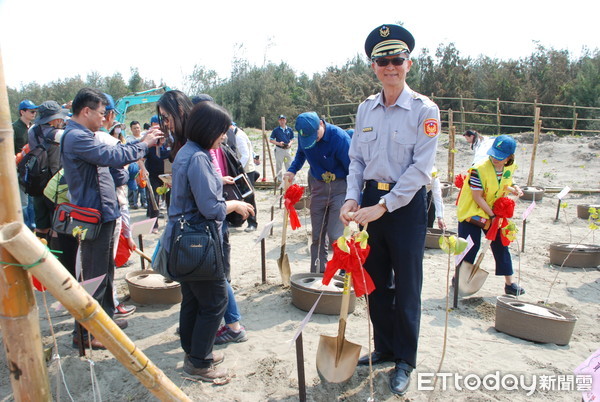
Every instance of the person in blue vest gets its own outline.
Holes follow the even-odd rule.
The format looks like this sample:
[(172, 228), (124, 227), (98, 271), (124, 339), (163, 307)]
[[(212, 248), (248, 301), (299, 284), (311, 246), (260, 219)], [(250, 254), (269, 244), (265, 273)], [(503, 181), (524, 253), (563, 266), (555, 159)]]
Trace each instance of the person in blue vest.
[(308, 181), (311, 193), (310, 211), (312, 231), (311, 258), (310, 271), (324, 273), (327, 261), (327, 249), (331, 249), (332, 245), (343, 233), (344, 226), (339, 219), (340, 210), (345, 201), (346, 191), (346, 182), (350, 161), (348, 154), (350, 143), (350, 138), (344, 130), (323, 120), (314, 112), (307, 112), (297, 116), (295, 128), (298, 133), (298, 141), (299, 147), (293, 162), (284, 176), (285, 180), (292, 182), (296, 174), (307, 160), (310, 166)]

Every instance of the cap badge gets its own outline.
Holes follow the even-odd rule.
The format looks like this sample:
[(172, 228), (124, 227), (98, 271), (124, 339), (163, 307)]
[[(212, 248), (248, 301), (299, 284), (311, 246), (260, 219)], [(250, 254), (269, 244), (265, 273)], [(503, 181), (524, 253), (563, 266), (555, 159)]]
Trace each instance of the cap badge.
[(390, 33), (390, 31), (389, 27), (385, 26), (382, 26), (379, 31), (381, 37), (388, 37)]

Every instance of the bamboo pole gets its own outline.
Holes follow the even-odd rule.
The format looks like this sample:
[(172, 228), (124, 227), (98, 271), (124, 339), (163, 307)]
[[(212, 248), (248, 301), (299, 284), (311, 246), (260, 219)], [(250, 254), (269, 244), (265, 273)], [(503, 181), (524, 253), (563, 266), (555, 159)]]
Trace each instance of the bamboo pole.
[(115, 357), (126, 368), (152, 393), (162, 401), (191, 401), (188, 397), (174, 384), (165, 376), (163, 372), (148, 359), (106, 313), (96, 300), (86, 292), (83, 288), (42, 243), (38, 241), (33, 233), (20, 222), (13, 222), (0, 226), (0, 246), (6, 249), (21, 265), (34, 265), (29, 270), (70, 313), (77, 320), (99, 340)]
[(456, 128), (454, 125), (450, 127), (449, 138), (449, 148), (452, 147), (449, 151), (449, 156), (448, 177), (448, 183), (454, 183), (455, 161), (455, 136)]
[(535, 109), (535, 114), (534, 135), (532, 153), (529, 174), (527, 182), (527, 186), (531, 186), (533, 182), (534, 171), (535, 165), (535, 161), (537, 149), (537, 145), (538, 145), (541, 127), (541, 123), (540, 116), (541, 111), (539, 107)]
[[(0, 267), (0, 326), (14, 399), (18, 401), (48, 401), (52, 400), (42, 348), (41, 335), (39, 324), (39, 315), (29, 276), (21, 267), (7, 265)], [(0, 55), (0, 187), (2, 191), (2, 208), (0, 208), (0, 224), (13, 221), (23, 222), (22, 212), (14, 159), (14, 141), (1, 54)], [(15, 261), (4, 248), (0, 247), (0, 260), (13, 263)]]

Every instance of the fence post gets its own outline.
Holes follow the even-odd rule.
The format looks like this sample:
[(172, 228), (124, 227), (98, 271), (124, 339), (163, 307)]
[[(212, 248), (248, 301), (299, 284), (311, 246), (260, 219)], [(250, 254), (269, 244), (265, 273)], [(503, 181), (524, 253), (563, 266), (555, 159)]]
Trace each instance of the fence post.
[(540, 131), (541, 131), (540, 109), (539, 107), (535, 109), (535, 114), (534, 135), (532, 153), (530, 167), (529, 174), (527, 182), (527, 186), (531, 186), (533, 181), (535, 161), (538, 142), (539, 142)]
[(576, 135), (575, 134), (576, 127), (578, 115), (576, 111), (576, 104), (574, 101), (573, 106), (573, 121), (572, 132), (572, 136)]
[(536, 116), (535, 118), (537, 111), (538, 107), (538, 103), (536, 98), (534, 101), (533, 107), (534, 117), (532, 130), (535, 131), (535, 127), (537, 123)]
[(460, 97), (461, 119), (461, 131), (464, 132), (465, 130), (465, 111), (462, 94)]
[(500, 100), (501, 99), (497, 98), (497, 105), (496, 103), (497, 108), (496, 109), (497, 117), (496, 121), (497, 125), (497, 135), (500, 135), (501, 129), (501, 123), (500, 104)]

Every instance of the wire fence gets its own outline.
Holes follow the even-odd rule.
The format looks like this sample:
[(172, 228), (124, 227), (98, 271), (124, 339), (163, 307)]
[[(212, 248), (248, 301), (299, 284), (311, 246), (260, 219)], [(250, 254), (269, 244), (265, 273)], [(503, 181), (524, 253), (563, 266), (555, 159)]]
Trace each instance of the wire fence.
[[(534, 130), (535, 109), (540, 107), (541, 133), (554, 133), (558, 135), (591, 135), (600, 134), (600, 108), (584, 106), (557, 104), (548, 104), (533, 102), (504, 101), (499, 99), (482, 99), (457, 97), (438, 97), (433, 94), (429, 97), (440, 106), (442, 129), (447, 132), (451, 123), (461, 132), (471, 128), (486, 134), (516, 133)], [(323, 112), (328, 122), (335, 124), (345, 129), (354, 127), (356, 112), (359, 103), (345, 103), (343, 104), (327, 104)]]

